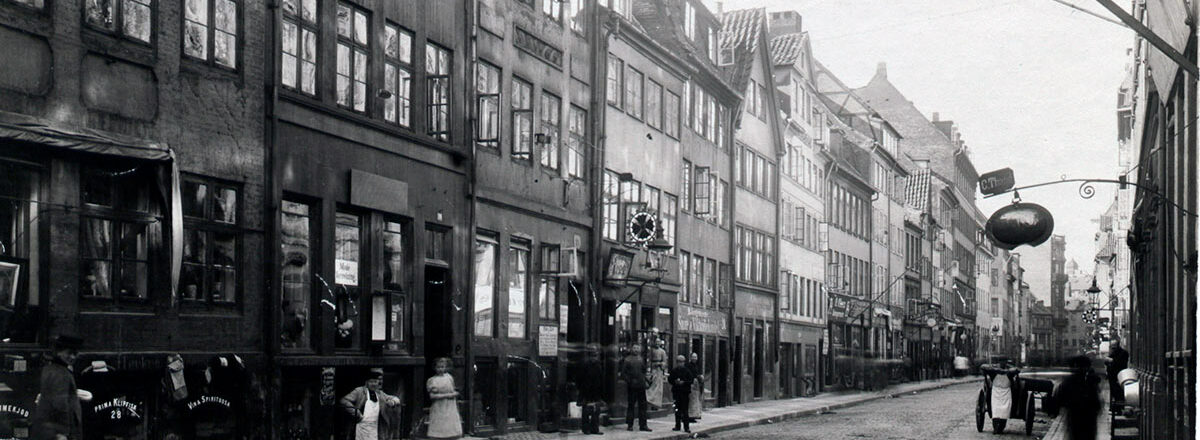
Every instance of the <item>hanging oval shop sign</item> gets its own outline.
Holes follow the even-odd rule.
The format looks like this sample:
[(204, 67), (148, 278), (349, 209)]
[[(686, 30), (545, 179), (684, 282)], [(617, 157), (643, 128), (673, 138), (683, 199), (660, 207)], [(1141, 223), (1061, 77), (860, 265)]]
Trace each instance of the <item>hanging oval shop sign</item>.
[(985, 227), (988, 236), (996, 246), (1010, 250), (1022, 245), (1036, 246), (1046, 241), (1052, 234), (1054, 227), (1053, 217), (1047, 209), (1037, 204), (1029, 203), (1015, 203), (999, 209), (990, 217)]

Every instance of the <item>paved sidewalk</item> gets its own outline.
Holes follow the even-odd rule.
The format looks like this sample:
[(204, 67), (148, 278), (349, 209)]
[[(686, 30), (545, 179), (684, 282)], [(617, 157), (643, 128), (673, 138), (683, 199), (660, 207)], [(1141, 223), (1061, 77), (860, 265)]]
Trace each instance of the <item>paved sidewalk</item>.
[(602, 428), (604, 436), (585, 435), (578, 431), (554, 433), (526, 432), (490, 437), (499, 440), (599, 439), (606, 440), (648, 440), (683, 439), (698, 433), (712, 433), (766, 423), (772, 423), (803, 416), (820, 413), (875, 400), (942, 388), (958, 384), (976, 382), (983, 379), (978, 376), (970, 376), (965, 378), (934, 380), (893, 385), (881, 391), (849, 391), (822, 393), (812, 397), (761, 401), (707, 410), (703, 414), (701, 420), (691, 426), (692, 434), (673, 431), (674, 421), (673, 416), (650, 419), (648, 424), (653, 432), (627, 431), (622, 419), (619, 423)]

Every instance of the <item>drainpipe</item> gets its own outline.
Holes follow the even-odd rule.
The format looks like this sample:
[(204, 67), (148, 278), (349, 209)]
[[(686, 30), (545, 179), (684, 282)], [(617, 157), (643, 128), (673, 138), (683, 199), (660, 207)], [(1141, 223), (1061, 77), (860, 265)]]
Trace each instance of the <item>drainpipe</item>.
[(266, 79), (265, 83), (267, 126), (265, 130), (264, 169), (263, 177), (267, 203), (264, 215), (269, 216), (265, 221), (265, 242), (270, 243), (263, 255), (267, 269), (262, 286), (267, 299), (263, 304), (263, 342), (265, 350), (266, 382), (273, 385), (267, 393), (265, 415), (269, 425), (267, 435), (271, 438), (277, 438), (281, 436), (278, 430), (279, 423), (275, 423), (276, 413), (275, 408), (279, 407), (279, 392), (282, 375), (278, 364), (279, 338), (275, 336), (280, 328), (277, 310), (281, 307), (276, 282), (281, 277), (279, 264), (281, 248), (278, 242), (280, 223), (281, 185), (278, 177), (277, 152), (279, 119), (278, 115), (279, 89), (277, 81), (279, 74), (279, 65), (276, 61), (278, 55), (274, 48), (279, 47), (281, 13), (278, 0), (270, 0), (267, 5), (267, 15), (270, 22), (269, 33), (266, 39), (271, 49), (266, 51)]
[(599, 297), (596, 291), (603, 283), (603, 217), (603, 186), (606, 135), (602, 135), (605, 126), (607, 62), (607, 51), (609, 38), (618, 31), (620, 21), (616, 20), (612, 26), (607, 28), (601, 33), (602, 20), (601, 11), (608, 11), (599, 6), (598, 2), (587, 2), (589, 16), (587, 29), (592, 62), (592, 86), (590, 90), (590, 129), (588, 135), (590, 148), (588, 153), (590, 173), (589, 187), (590, 212), (592, 219), (592, 232), (589, 236), (590, 257), (588, 261), (589, 279), (583, 287), (587, 316), (593, 318), (585, 322), (584, 343), (600, 342), (605, 314), (601, 310)]
[[(468, 184), (466, 190), (468, 235), (465, 248), (468, 256), (465, 279), (472, 283), (472, 288), (466, 290), (463, 321), (464, 394), (471, 397), (474, 387), (474, 355), (471, 343), (474, 333), (473, 323), (474, 297), (473, 283), (475, 268), (473, 255), (474, 243), (477, 232), (476, 226), (477, 206), (477, 146), (475, 141), (477, 120), (475, 109), (476, 103), (474, 81), (478, 64), (477, 46), (478, 32), (478, 0), (467, 0), (464, 4), (464, 25), (467, 38), (465, 42), (468, 60), (464, 75), (464, 90), (467, 132), (467, 139), (469, 151), (467, 177)], [(474, 420), (473, 408), (468, 404), (465, 410), (467, 420)]]

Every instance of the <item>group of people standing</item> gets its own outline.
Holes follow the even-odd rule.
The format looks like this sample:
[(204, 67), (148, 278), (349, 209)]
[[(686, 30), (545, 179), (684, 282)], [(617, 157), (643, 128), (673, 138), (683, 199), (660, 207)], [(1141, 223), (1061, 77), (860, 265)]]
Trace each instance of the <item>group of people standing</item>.
[(642, 358), (642, 347), (638, 343), (631, 346), (622, 359), (618, 370), (621, 379), (625, 380), (627, 393), (626, 424), (629, 431), (633, 430), (636, 417), (640, 431), (652, 431), (647, 425), (647, 413), (651, 404), (657, 407), (665, 406), (664, 397), (664, 389), (669, 385), (674, 402), (675, 418), (674, 431), (682, 430), (690, 433), (690, 424), (700, 419), (702, 409), (703, 373), (698, 354), (692, 353), (690, 359), (681, 354), (675, 357), (675, 366), (668, 371), (667, 355), (662, 342), (658, 340), (648, 353), (649, 363)]

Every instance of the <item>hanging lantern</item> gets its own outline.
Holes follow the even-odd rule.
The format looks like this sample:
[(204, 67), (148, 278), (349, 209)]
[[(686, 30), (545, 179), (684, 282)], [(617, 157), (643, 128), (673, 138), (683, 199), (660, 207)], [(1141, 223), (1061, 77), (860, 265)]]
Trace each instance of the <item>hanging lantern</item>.
[(1007, 250), (1011, 250), (1021, 245), (1037, 246), (1050, 238), (1054, 227), (1054, 219), (1048, 210), (1038, 204), (1018, 202), (999, 209), (989, 218), (985, 228), (988, 236), (996, 246)]

